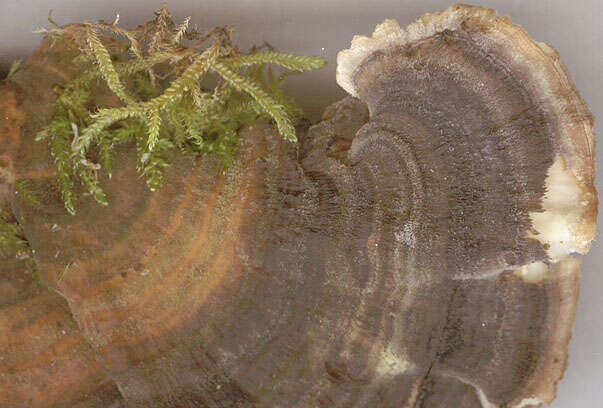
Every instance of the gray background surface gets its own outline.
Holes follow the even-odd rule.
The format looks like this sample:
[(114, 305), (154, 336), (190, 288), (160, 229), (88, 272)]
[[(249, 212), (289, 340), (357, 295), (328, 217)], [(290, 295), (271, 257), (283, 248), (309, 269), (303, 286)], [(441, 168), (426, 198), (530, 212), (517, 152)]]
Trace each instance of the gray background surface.
[[(177, 21), (189, 15), (200, 28), (222, 25), (234, 25), (237, 41), (243, 48), (266, 41), (280, 50), (326, 57), (329, 64), (325, 69), (290, 79), (287, 88), (302, 104), (309, 117), (314, 120), (318, 119), (324, 107), (346, 95), (335, 83), (336, 54), (340, 49), (348, 48), (353, 34), (370, 35), (376, 24), (387, 18), (396, 18), (402, 27), (426, 12), (440, 11), (453, 3), (445, 0), (389, 0), (385, 1), (329, 0), (171, 0), (167, 5)], [(603, 115), (603, 0), (466, 0), (471, 4), (492, 7), (526, 29), (533, 39), (549, 43), (559, 51), (579, 91), (595, 116), (595, 131), (600, 134)], [(597, 266), (603, 262), (603, 246), (600, 239), (596, 239), (589, 255), (583, 259), (580, 300), (570, 347), (570, 357), (564, 379), (559, 384), (557, 400), (550, 406), (556, 408), (603, 408), (603, 295), (603, 277)], [(53, 17), (59, 24), (98, 19), (113, 20), (117, 11), (121, 16), (120, 25), (130, 27), (151, 19), (153, 11), (161, 7), (162, 0), (0, 0), (0, 64), (6, 64), (31, 54), (41, 37), (31, 33), (34, 29), (47, 26), (48, 9), (54, 9)], [(603, 192), (602, 178), (598, 177), (596, 184), (598, 190)], [(603, 160), (602, 148), (597, 153), (599, 168)]]

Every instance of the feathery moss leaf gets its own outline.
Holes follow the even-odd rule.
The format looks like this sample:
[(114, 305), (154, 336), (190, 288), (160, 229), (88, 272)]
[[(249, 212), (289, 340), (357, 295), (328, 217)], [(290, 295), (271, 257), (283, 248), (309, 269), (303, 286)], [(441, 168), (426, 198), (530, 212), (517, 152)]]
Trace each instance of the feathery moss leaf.
[(51, 145), (51, 153), (55, 160), (57, 179), (60, 192), (66, 209), (71, 215), (75, 214), (75, 208), (74, 203), (75, 199), (74, 192), (74, 183), (73, 176), (74, 170), (69, 152), (70, 150), (70, 133), (68, 132), (57, 132), (53, 134)]
[(0, 256), (5, 257), (9, 257), (13, 256), (24, 261), (28, 271), (34, 278), (34, 280), (39, 281), (38, 272), (34, 257), (34, 253), (23, 233), (23, 219), (15, 219), (5, 212), (0, 209)]
[(27, 201), (35, 206), (39, 206), (40, 204), (39, 198), (36, 195), (31, 188), (31, 184), (29, 180), (22, 180), (15, 183), (15, 191), (18, 196), (23, 197)]
[(155, 146), (159, 139), (160, 130), (161, 122), (161, 117), (160, 113), (158, 109), (152, 110), (149, 114), (148, 129), (148, 133), (147, 148), (149, 152), (152, 152)]
[(234, 57), (224, 58), (219, 61), (228, 65), (232, 68), (236, 68), (244, 66), (263, 64), (275, 64), (291, 70), (300, 71), (312, 70), (324, 67), (327, 63), (324, 59), (313, 57), (275, 51), (267, 51), (265, 52), (259, 52), (252, 54), (244, 54)]
[(212, 64), (212, 69), (216, 71), (223, 78), (234, 87), (239, 90), (244, 91), (254, 98), (257, 102), (274, 120), (281, 134), (288, 140), (293, 142), (297, 141), (294, 128), (283, 106), (277, 103), (263, 90), (256, 84), (249, 79), (237, 74), (226, 65), (218, 62)]
[(89, 47), (95, 57), (101, 74), (110, 89), (122, 100), (126, 103), (133, 103), (133, 99), (127, 94), (125, 88), (120, 79), (111, 60), (110, 54), (99, 39), (95, 29), (91, 25), (86, 25), (87, 39)]

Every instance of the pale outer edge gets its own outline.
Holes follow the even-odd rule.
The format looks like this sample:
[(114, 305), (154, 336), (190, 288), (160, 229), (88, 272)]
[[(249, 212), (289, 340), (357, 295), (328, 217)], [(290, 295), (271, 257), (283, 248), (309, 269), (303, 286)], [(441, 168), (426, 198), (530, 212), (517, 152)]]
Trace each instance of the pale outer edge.
[(555, 399), (557, 382), (563, 377), (568, 356), (568, 346), (571, 336), (571, 330), (575, 316), (579, 291), (579, 271), (581, 259), (571, 256), (567, 256), (554, 265), (546, 264), (547, 268), (543, 270), (539, 267), (542, 272), (541, 279), (556, 281), (559, 287), (559, 301), (554, 310), (549, 310), (545, 325), (547, 329), (545, 335), (545, 352), (539, 361), (535, 373), (525, 386), (520, 396), (510, 406), (516, 408), (538, 406), (542, 403), (550, 404)]
[(460, 24), (468, 18), (477, 19), (491, 19), (496, 17), (495, 10), (478, 7), (454, 5), (441, 12), (425, 14), (410, 24), (405, 29), (401, 28), (395, 19), (386, 19), (375, 28), (372, 37), (357, 35), (353, 37), (350, 48), (339, 52), (337, 58), (336, 80), (338, 84), (354, 97), (358, 96), (353, 80), (353, 72), (362, 62), (366, 58), (376, 51), (399, 45), (404, 45), (428, 37), (445, 30), (455, 30), (459, 28)]
[[(446, 30), (457, 30), (465, 20), (484, 27), (484, 35), (498, 44), (504, 44), (509, 61), (529, 69), (538, 87), (532, 90), (546, 105), (551, 107), (555, 116), (559, 118), (559, 149), (561, 153), (550, 168), (546, 182), (547, 186), (555, 186), (560, 179), (567, 188), (552, 189), (546, 193), (543, 199), (543, 212), (530, 213), (534, 229), (527, 236), (539, 241), (548, 248), (547, 255), (551, 261), (556, 262), (571, 253), (587, 254), (595, 234), (597, 206), (597, 194), (593, 185), (595, 138), (592, 128), (592, 116), (575, 89), (565, 67), (554, 49), (547, 44), (534, 42), (521, 27), (513, 24), (505, 17), (498, 16), (494, 10), (472, 6), (454, 5), (439, 13), (426, 14), (402, 29), (395, 20), (388, 19), (376, 27), (372, 37), (354, 36), (350, 48), (338, 52), (336, 82), (352, 95), (358, 97), (358, 92), (353, 81), (354, 71), (374, 52), (396, 46), (402, 46)], [(567, 197), (556, 194), (571, 191), (574, 196), (573, 202), (569, 206)], [(537, 227), (548, 224), (547, 229)], [(555, 98), (561, 94), (565, 98)]]

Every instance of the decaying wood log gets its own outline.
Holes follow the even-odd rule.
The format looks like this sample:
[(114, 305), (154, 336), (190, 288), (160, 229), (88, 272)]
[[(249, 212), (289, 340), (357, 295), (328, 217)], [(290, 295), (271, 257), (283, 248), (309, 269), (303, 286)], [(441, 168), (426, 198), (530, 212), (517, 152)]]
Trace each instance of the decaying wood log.
[[(25, 220), (23, 227), (47, 291), (33, 286), (15, 260), (1, 261), (0, 403), (7, 406), (172, 407), (528, 407), (550, 402), (563, 373), (578, 291), (579, 254), (586, 254), (594, 234), (597, 204), (594, 178), (592, 118), (554, 49), (531, 40), (523, 30), (488, 9), (455, 5), (444, 12), (425, 16), (403, 30), (391, 19), (378, 26), (372, 38), (356, 37), (338, 59), (338, 82), (353, 95), (329, 107), (320, 123), (299, 131), (299, 146), (284, 141), (273, 126), (259, 124), (247, 129), (232, 165), (224, 170), (216, 158), (180, 156), (166, 171), (164, 186), (151, 194), (136, 172), (133, 145), (121, 148), (115, 161), (120, 163), (111, 180), (101, 180), (111, 205), (102, 208), (90, 198), (82, 199), (76, 216), (67, 215), (55, 182), (53, 159), (46, 145), (32, 140), (51, 114), (54, 87), (75, 75), (69, 59), (47, 39), (28, 63), (2, 90), (1, 163), (13, 176), (3, 178), (0, 203)], [(14, 194), (14, 182), (28, 179), (41, 206)]]

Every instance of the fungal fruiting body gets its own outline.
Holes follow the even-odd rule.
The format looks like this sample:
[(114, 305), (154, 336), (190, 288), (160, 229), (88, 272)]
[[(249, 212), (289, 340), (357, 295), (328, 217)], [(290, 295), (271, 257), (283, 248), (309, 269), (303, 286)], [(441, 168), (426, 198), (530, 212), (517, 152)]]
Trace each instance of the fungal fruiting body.
[[(403, 30), (391, 19), (378, 26), (371, 38), (358, 37), (338, 57), (337, 82), (352, 95), (327, 108), (319, 124), (297, 128), (298, 146), (283, 139), (273, 125), (260, 123), (244, 129), (232, 164), (225, 170), (216, 156), (171, 155), (161, 188), (150, 193), (137, 173), (135, 144), (124, 144), (115, 150), (117, 166), (111, 180), (98, 175), (110, 205), (102, 207), (84, 195), (74, 216), (66, 213), (55, 179), (55, 162), (47, 146), (32, 140), (52, 114), (53, 88), (75, 76), (62, 49), (45, 41), (23, 70), (2, 87), (3, 136), (9, 142), (0, 147), (0, 156), (12, 175), (0, 185), (0, 207), (23, 220), (23, 233), (34, 252), (40, 278), (52, 291), (33, 290), (19, 275), (23, 260), (11, 259), (1, 265), (7, 302), (1, 303), (2, 317), (0, 350), (11, 359), (0, 361), (1, 402), (11, 406), (142, 407), (394, 407), (525, 408), (551, 402), (564, 369), (578, 291), (579, 255), (587, 252), (594, 233), (597, 199), (593, 184), (594, 139), (591, 116), (553, 48), (530, 40), (523, 30), (486, 8), (455, 5), (440, 13), (426, 15)], [(39, 200), (39, 206), (12, 191), (19, 180), (27, 180)], [(29, 355), (14, 348), (24, 338), (40, 351)], [(29, 395), (23, 383), (35, 384), (37, 392)], [(53, 392), (39, 385), (50, 382)]]
[[(369, 123), (357, 134), (350, 152), (370, 151), (366, 166), (376, 181), (385, 179), (382, 161), (395, 160), (410, 187), (406, 195), (413, 204), (400, 226), (413, 245), (412, 268), (407, 263), (401, 270), (410, 271), (418, 264), (422, 273), (430, 269), (430, 278), (450, 290), (447, 318), (434, 323), (442, 346), (433, 348), (425, 362), (415, 365), (431, 376), (439, 376), (470, 386), (484, 407), (537, 405), (554, 399), (554, 385), (562, 375), (577, 292), (578, 259), (572, 256), (586, 253), (594, 236), (597, 202), (594, 186), (594, 138), (591, 114), (573, 86), (557, 53), (548, 45), (532, 41), (524, 31), (490, 9), (456, 5), (436, 14), (427, 14), (402, 30), (393, 19), (378, 25), (372, 37), (355, 36), (349, 49), (338, 53), (337, 82), (350, 93), (367, 103), (370, 114)], [(408, 327), (408, 321), (401, 321), (400, 327)], [(489, 314), (488, 308), (502, 308)]]

